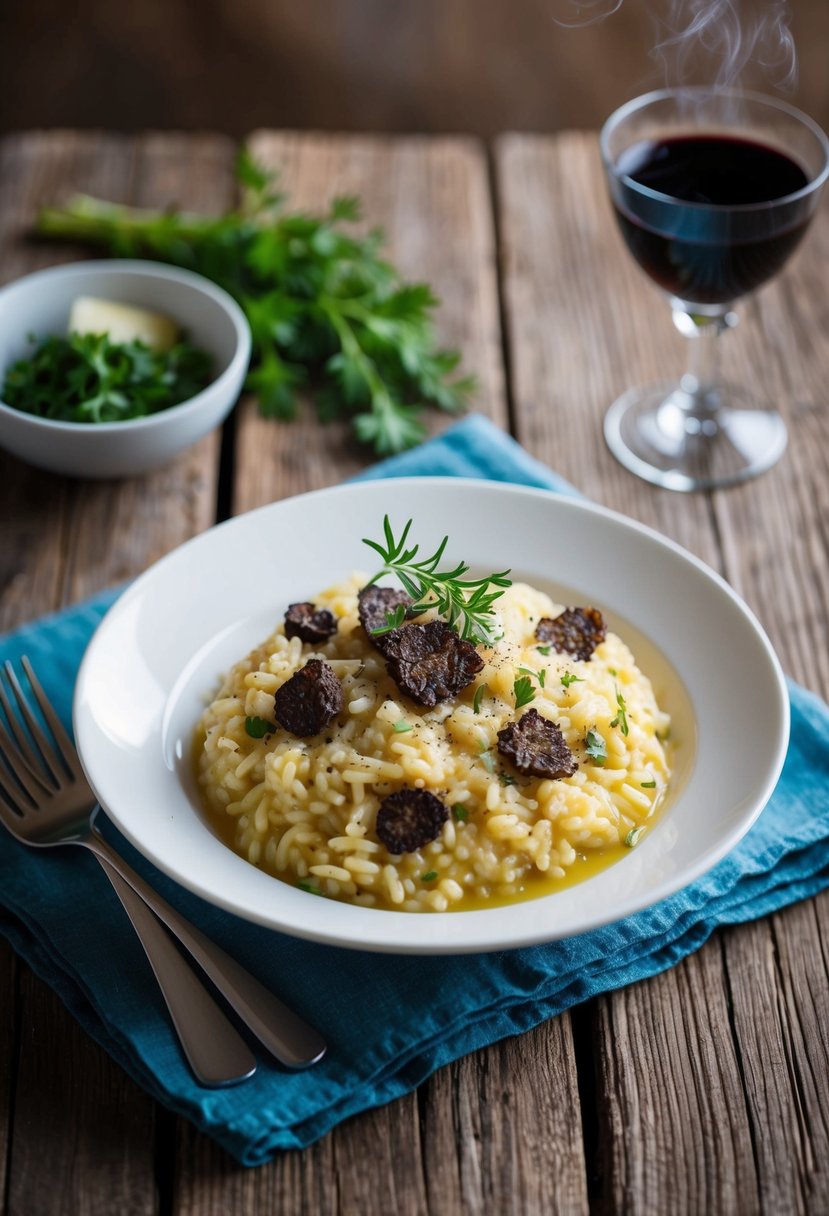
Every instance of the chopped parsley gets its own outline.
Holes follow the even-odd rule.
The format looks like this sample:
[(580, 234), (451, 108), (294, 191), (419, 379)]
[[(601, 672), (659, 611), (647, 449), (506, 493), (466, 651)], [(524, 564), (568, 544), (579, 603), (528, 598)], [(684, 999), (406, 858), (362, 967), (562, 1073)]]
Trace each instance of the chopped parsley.
[(618, 713), (611, 722), (609, 726), (614, 727), (618, 726), (623, 736), (629, 735), (629, 727), (625, 701), (623, 696), (617, 687), (616, 692), (616, 701), (618, 709)]
[(201, 391), (210, 382), (211, 362), (209, 355), (187, 342), (179, 342), (165, 353), (154, 350), (141, 341), (113, 342), (108, 335), (71, 333), (67, 337), (49, 336), (40, 341), (30, 356), (16, 361), (7, 371), (2, 389), (3, 401), (13, 408), (39, 417), (61, 421), (88, 424), (115, 422), (149, 416), (188, 400)]
[(522, 676), (514, 682), (513, 690), (515, 701), (515, 708), (518, 709), (531, 703), (535, 697), (535, 692), (533, 688), (531, 679), (527, 676)]
[(297, 885), (299, 889), (311, 894), (319, 896), (323, 896), (323, 893), (319, 887), (308, 881), (300, 881)]
[(585, 746), (587, 755), (597, 766), (603, 766), (607, 756), (607, 751), (605, 742), (601, 735), (592, 728), (588, 730), (585, 740)]
[(536, 647), (539, 653), (545, 657), (549, 656), (553, 647), (549, 645), (540, 645)]
[(560, 680), (563, 687), (567, 690), (574, 682), (584, 682), (583, 678), (579, 677), (573, 673), (570, 672), (566, 672), (561, 675)]
[(485, 683), (481, 683), (476, 689), (473, 700), (473, 712), (477, 714), (480, 712), (482, 699), (484, 694), (487, 690), (489, 686)]
[(422, 881), (425, 883), (429, 883), (435, 881), (438, 877), (438, 872), (433, 870), (422, 875)]
[(645, 830), (642, 826), (637, 828), (631, 829), (624, 838), (624, 845), (631, 848), (635, 846)]
[(454, 805), (452, 808), (452, 813), (456, 822), (461, 823), (467, 822), (468, 818), (468, 808), (463, 804), (459, 803)]
[(513, 776), (502, 772), (499, 776), (499, 782), (503, 787), (512, 786), (517, 784), (517, 779)]
[(393, 729), (395, 733), (404, 733), (412, 730), (413, 726), (405, 721), (404, 719), (400, 719), (393, 724)]
[(655, 779), (650, 781), (640, 783), (640, 787), (644, 789), (649, 789), (656, 788), (656, 783)]
[(274, 724), (258, 716), (248, 716), (245, 720), (245, 729), (247, 734), (254, 739), (260, 739), (270, 733), (274, 733), (277, 728)]

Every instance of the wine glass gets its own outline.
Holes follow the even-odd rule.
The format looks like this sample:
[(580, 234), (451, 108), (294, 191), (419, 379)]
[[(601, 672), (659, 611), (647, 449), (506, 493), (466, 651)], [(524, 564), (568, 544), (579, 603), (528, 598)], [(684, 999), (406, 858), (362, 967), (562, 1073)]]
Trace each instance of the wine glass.
[(786, 445), (786, 427), (778, 411), (751, 400), (741, 389), (723, 382), (718, 373), (718, 336), (734, 324), (733, 301), (773, 277), (794, 250), (814, 213), (821, 188), (829, 174), (829, 140), (817, 124), (795, 108), (776, 99), (745, 91), (688, 88), (659, 90), (630, 101), (612, 115), (601, 130), (600, 145), (612, 203), (625, 242), (640, 266), (669, 296), (677, 329), (690, 340), (690, 367), (678, 384), (631, 388), (610, 407), (604, 427), (607, 444), (620, 462), (645, 480), (675, 490), (709, 489), (735, 484), (765, 471), (781, 457)]

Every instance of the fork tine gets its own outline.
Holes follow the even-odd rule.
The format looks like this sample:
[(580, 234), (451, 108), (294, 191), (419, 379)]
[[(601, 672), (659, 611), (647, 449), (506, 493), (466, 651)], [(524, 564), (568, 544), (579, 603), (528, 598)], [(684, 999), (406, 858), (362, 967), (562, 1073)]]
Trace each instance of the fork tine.
[[(18, 770), (14, 769), (9, 761), (9, 769), (0, 763), (0, 819), (4, 811), (13, 811), (22, 816), (28, 811), (37, 808), (37, 798), (25, 787), (25, 783)], [(16, 777), (19, 783), (16, 787), (11, 778), (10, 773)], [(5, 753), (3, 759), (9, 760)], [(27, 795), (30, 803), (27, 806)]]
[(19, 767), (25, 769), (30, 778), (34, 779), (45, 792), (51, 794), (55, 792), (55, 782), (47, 780), (42, 763), (35, 754), (30, 742), (22, 728), (18, 717), (12, 707), (1, 677), (0, 680), (0, 702), (11, 732), (11, 736), (6, 732), (5, 752), (10, 757), (14, 756), (19, 762)]
[(10, 661), (6, 660), (4, 667), (8, 681), (11, 687), (20, 712), (41, 755), (43, 764), (57, 787), (62, 784), (61, 771), (53, 750), (42, 728), (32, 712), (14, 669)]
[(23, 655), (21, 662), (41, 711), (50, 729), (65, 767), (73, 777), (77, 777), (80, 771), (79, 762), (76, 751), (65, 729), (41, 685), (27, 656)]
[(9, 786), (8, 771), (12, 775), (35, 807), (43, 798), (44, 791), (50, 796), (55, 793), (55, 789), (39, 777), (35, 778), (30, 772), (23, 756), (2, 722), (0, 722), (0, 759), (5, 763), (0, 765), (0, 786), (7, 797), (16, 801), (20, 798), (20, 791)]

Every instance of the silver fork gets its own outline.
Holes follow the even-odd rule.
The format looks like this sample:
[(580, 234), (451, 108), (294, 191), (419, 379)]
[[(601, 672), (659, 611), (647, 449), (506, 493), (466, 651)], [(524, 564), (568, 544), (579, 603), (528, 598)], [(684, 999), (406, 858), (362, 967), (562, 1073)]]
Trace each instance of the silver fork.
[(74, 748), (26, 657), (21, 661), (31, 689), (52, 736), (51, 743), (36, 717), (10, 662), (4, 664), (11, 698), (0, 681), (0, 701), (10, 729), (0, 726), (0, 786), (0, 820), (19, 841), (37, 847), (80, 845), (96, 854), (129, 915), (157, 977), (187, 1057), (197, 1078), (209, 1086), (232, 1084), (253, 1074), (256, 1060), (159, 925), (156, 916), (171, 931), (249, 1029), (282, 1065), (299, 1070), (319, 1061), (327, 1048), (320, 1034), (270, 992), (244, 968), (169, 905), (118, 854), (96, 828), (97, 805)]

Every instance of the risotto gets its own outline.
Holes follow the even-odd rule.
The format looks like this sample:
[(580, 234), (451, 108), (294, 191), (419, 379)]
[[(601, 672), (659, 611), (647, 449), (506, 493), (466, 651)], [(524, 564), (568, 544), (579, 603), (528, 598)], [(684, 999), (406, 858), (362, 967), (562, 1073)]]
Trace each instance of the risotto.
[[(550, 642), (540, 625), (565, 619), (562, 606), (527, 584), (510, 585), (494, 607), (503, 636), (492, 647), (477, 647), (482, 665), (456, 695), (425, 706), (402, 693), (387, 661), (360, 623), (357, 595), (367, 579), (358, 575), (318, 595), (314, 606), (336, 631), (319, 641), (286, 636), (285, 624), (232, 669), (198, 725), (197, 777), (212, 824), (242, 857), (278, 878), (316, 894), (372, 907), (417, 912), (473, 908), (548, 892), (584, 870), (585, 859), (612, 860), (638, 841), (663, 801), (671, 772), (665, 743), (670, 723), (624, 640), (603, 628), (587, 659)], [(339, 684), (329, 721), (316, 733), (300, 737), (279, 725), (279, 691), (307, 667), (306, 675), (323, 670)], [(402, 792), (435, 810), (427, 831), (433, 838), (395, 854), (379, 820), (399, 802)], [(520, 732), (556, 738), (565, 762), (538, 776)]]

